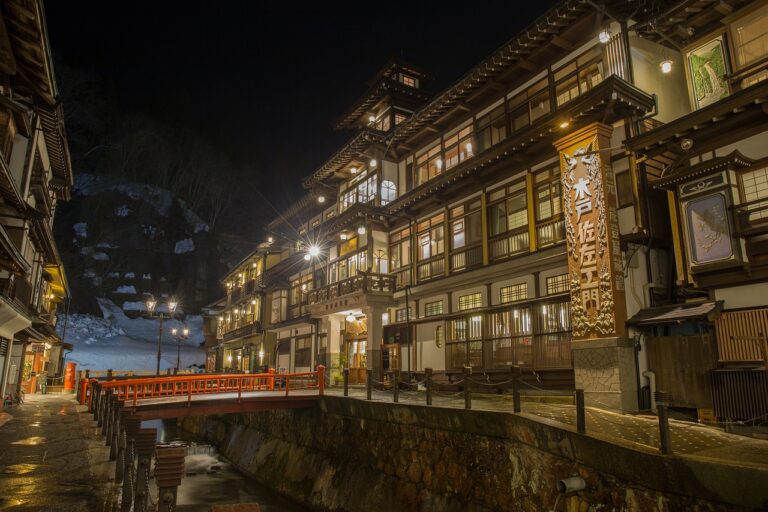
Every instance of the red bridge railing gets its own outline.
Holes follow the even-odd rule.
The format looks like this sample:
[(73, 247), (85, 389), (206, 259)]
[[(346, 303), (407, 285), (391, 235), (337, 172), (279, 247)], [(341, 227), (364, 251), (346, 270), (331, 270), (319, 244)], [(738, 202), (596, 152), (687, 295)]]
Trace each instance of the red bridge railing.
[(275, 374), (273, 369), (269, 373), (249, 374), (216, 374), (192, 375), (100, 381), (96, 379), (85, 379), (81, 381), (80, 404), (90, 404), (94, 385), (98, 385), (100, 391), (110, 390), (119, 399), (136, 406), (139, 400), (170, 397), (187, 397), (187, 401), (191, 401), (193, 395), (206, 395), (236, 393), (239, 401), (244, 393), (258, 391), (281, 391), (288, 397), (291, 391), (317, 390), (321, 397), (324, 392), (324, 368), (321, 364), (314, 372), (286, 374)]

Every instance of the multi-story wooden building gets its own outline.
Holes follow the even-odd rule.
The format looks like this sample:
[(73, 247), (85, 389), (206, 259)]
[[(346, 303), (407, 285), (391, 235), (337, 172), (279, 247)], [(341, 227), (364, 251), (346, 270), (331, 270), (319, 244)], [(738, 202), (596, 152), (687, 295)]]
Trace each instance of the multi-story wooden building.
[(379, 381), (387, 370), (457, 372), (467, 365), (493, 379), (507, 380), (512, 367), (522, 367), (524, 380), (536, 387), (575, 387), (585, 389), (588, 403), (627, 411), (648, 406), (656, 398), (680, 407), (710, 411), (722, 418), (747, 418), (755, 412), (767, 413), (766, 348), (768, 297), (765, 250), (767, 130), (768, 3), (733, 0), (657, 1), (638, 9), (637, 2), (619, 1), (603, 5), (577, 0), (563, 0), (443, 91), (433, 96), (423, 92), (430, 75), (398, 60), (386, 65), (336, 126), (355, 135), (303, 183), (307, 196), (267, 227), (280, 262), (265, 268), (263, 302), (270, 305), (269, 331), (275, 333), (278, 354), (268, 363), (292, 371), (325, 362), (337, 376), (340, 366), (350, 367), (353, 382), (369, 367)]
[(38, 0), (7, 0), (0, 8), (0, 391), (3, 395), (24, 385), (31, 392), (41, 371), (51, 376), (60, 374), (63, 346), (55, 330), (58, 308), (68, 296), (66, 278), (52, 233), (52, 223), (57, 202), (68, 198), (72, 180), (72, 171), (49, 47), (42, 2)]

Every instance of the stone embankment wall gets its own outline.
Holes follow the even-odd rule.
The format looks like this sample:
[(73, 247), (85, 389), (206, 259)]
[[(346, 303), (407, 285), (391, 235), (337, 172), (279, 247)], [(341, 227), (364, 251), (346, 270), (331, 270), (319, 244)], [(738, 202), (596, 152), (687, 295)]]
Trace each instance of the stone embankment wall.
[[(413, 406), (330, 397), (325, 397), (318, 408), (180, 419), (180, 427), (214, 443), (225, 456), (250, 477), (317, 510), (382, 512), (399, 511), (568, 511), (714, 511), (762, 509), (768, 492), (768, 471), (754, 468), (727, 466), (706, 461), (660, 455), (602, 441), (562, 427), (537, 422), (522, 415)], [(556, 480), (578, 474), (586, 480), (587, 488), (575, 495), (557, 497)]]

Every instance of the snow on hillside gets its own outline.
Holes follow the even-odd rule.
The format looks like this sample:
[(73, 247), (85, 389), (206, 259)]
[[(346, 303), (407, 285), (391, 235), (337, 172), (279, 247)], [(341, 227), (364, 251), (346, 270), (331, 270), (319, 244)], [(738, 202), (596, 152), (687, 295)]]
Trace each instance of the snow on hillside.
[(194, 251), (194, 243), (191, 238), (187, 238), (176, 242), (174, 252), (176, 254), (183, 254)]
[[(69, 315), (68, 319), (62, 318), (57, 327), (65, 342), (73, 344), (74, 348), (73, 352), (67, 356), (67, 360), (78, 363), (78, 369), (151, 370), (156, 369), (156, 361), (159, 320), (141, 318), (129, 319), (118, 306), (106, 299), (98, 299), (104, 318), (100, 318), (90, 315), (75, 314)], [(181, 365), (183, 369), (193, 364), (200, 365), (204, 364), (205, 354), (200, 345), (203, 341), (202, 326), (202, 316), (188, 316), (184, 322), (176, 320), (164, 320), (163, 325), (163, 338), (161, 362), (161, 372), (176, 366), (177, 342), (171, 335), (171, 329), (187, 327), (190, 331), (190, 339), (182, 340), (181, 351)]]

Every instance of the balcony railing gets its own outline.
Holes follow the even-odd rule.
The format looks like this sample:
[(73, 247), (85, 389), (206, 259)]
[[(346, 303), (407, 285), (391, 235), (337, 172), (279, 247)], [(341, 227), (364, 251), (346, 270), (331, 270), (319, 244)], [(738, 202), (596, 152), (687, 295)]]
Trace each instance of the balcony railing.
[(225, 342), (240, 338), (245, 336), (259, 333), (261, 330), (261, 323), (257, 321), (228, 331), (222, 333), (218, 338)]
[(480, 340), (456, 341), (447, 343), (447, 363), (449, 369), (455, 369), (467, 365), (477, 368), (507, 368), (511, 366), (517, 366), (539, 370), (567, 369), (572, 368), (571, 334), (567, 332), (559, 333), (503, 337)]
[(768, 365), (768, 308), (726, 312), (722, 313), (716, 322), (716, 327), (718, 351), (718, 361), (722, 364), (745, 364)]
[(482, 245), (479, 245), (467, 248), (463, 250), (452, 253), (450, 260), (451, 264), (450, 267), (451, 271), (459, 271), (473, 268), (482, 265), (483, 261), (483, 256)]
[(562, 215), (546, 222), (537, 223), (536, 228), (538, 246), (541, 247), (556, 244), (565, 241), (565, 224)]
[(392, 272), (392, 274), (395, 278), (395, 285), (397, 289), (401, 289), (411, 284), (411, 267), (409, 266), (405, 268), (401, 268), (397, 270)]
[(372, 273), (358, 275), (323, 287), (318, 289), (307, 292), (307, 305), (317, 304), (343, 296), (357, 292), (370, 293), (392, 293), (395, 289), (396, 276), (392, 275)]
[(753, 236), (768, 233), (768, 198), (764, 198), (742, 203), (734, 207), (737, 233), (741, 236)]
[(527, 226), (520, 229), (489, 239), (489, 255), (491, 260), (496, 260), (501, 259), (518, 254), (529, 252), (529, 232)]
[(429, 280), (437, 277), (441, 277), (445, 275), (445, 258), (443, 254), (432, 258), (417, 265), (417, 280), (420, 282)]

